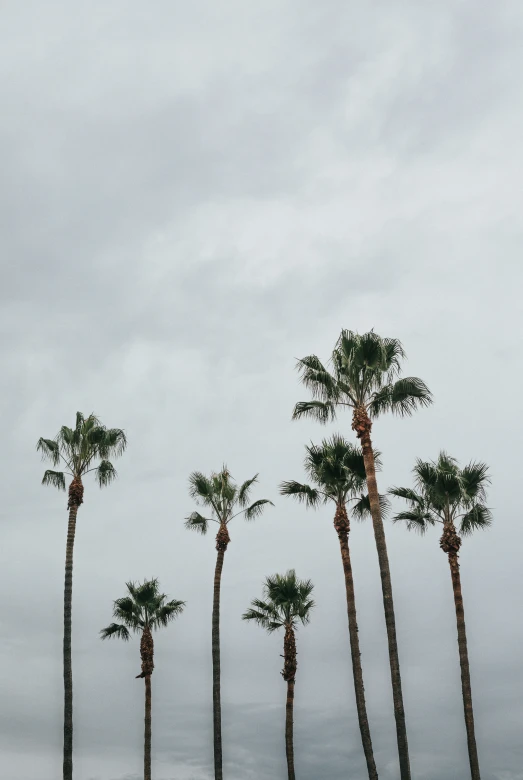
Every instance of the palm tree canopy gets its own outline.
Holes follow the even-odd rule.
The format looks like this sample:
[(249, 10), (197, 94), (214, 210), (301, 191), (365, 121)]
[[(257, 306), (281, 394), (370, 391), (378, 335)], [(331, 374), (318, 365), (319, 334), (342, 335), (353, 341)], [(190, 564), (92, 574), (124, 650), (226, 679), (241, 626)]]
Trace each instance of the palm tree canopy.
[(257, 474), (239, 486), (235, 484), (225, 464), (220, 472), (214, 472), (208, 477), (200, 472), (193, 472), (189, 478), (189, 492), (192, 498), (199, 504), (211, 510), (211, 517), (206, 517), (196, 511), (186, 518), (185, 527), (206, 535), (210, 521), (226, 525), (235, 517), (243, 513), (245, 520), (253, 520), (261, 515), (266, 505), (273, 505), (272, 501), (265, 499), (260, 499), (250, 503), (251, 488), (258, 480)]
[[(315, 507), (330, 500), (338, 504), (344, 504), (351, 500), (356, 501), (352, 511), (358, 519), (362, 519), (370, 514), (370, 506), (367, 494), (364, 490), (366, 482), (363, 454), (361, 448), (350, 443), (341, 435), (335, 433), (332, 437), (324, 439), (321, 444), (306, 446), (306, 454), (304, 462), (305, 470), (314, 486), (293, 481), (281, 482), (280, 491), (282, 495), (292, 496), (309, 507)], [(381, 468), (380, 452), (374, 451), (377, 469)], [(381, 496), (380, 500), (384, 511), (389, 506), (386, 497)]]
[(394, 522), (405, 521), (409, 530), (417, 530), (424, 533), (429, 525), (446, 521), (459, 522), (459, 531), (461, 535), (468, 535), (475, 530), (490, 527), (492, 520), (492, 514), (485, 504), (486, 500), (486, 488), (490, 481), (487, 464), (473, 461), (461, 469), (457, 460), (442, 451), (436, 461), (424, 461), (417, 459), (413, 472), (416, 490), (396, 486), (388, 490), (390, 494), (407, 500), (408, 509), (395, 515)]
[(63, 425), (55, 439), (39, 438), (36, 448), (42, 454), (42, 459), (50, 461), (55, 467), (63, 463), (64, 471), (46, 470), (41, 484), (50, 485), (65, 491), (65, 474), (79, 479), (93, 470), (101, 488), (109, 484), (116, 478), (117, 473), (109, 458), (122, 455), (128, 443), (124, 431), (116, 428), (107, 429), (93, 413), (86, 417), (77, 411), (74, 429)]
[(406, 355), (399, 340), (381, 337), (373, 331), (362, 335), (343, 329), (331, 356), (332, 369), (328, 370), (315, 354), (299, 359), (297, 365), (303, 384), (312, 392), (313, 400), (296, 403), (292, 419), (309, 416), (323, 423), (335, 418), (339, 406), (358, 408), (364, 407), (372, 420), (388, 410), (403, 416), (412, 414), (418, 406), (428, 406), (432, 401), (432, 395), (423, 381), (415, 377), (400, 378), (401, 364)]
[(290, 570), (284, 575), (276, 574), (266, 578), (263, 590), (263, 598), (253, 600), (249, 609), (243, 614), (242, 619), (255, 622), (270, 633), (282, 627), (291, 627), (295, 630), (299, 622), (305, 626), (310, 620), (310, 614), (315, 604), (311, 597), (314, 586), (310, 580), (302, 580), (298, 579), (294, 570)]
[(182, 613), (186, 602), (177, 600), (167, 601), (167, 596), (159, 592), (159, 584), (157, 578), (140, 583), (126, 582), (128, 595), (114, 601), (113, 612), (113, 617), (120, 621), (119, 623), (114, 622), (100, 632), (102, 639), (114, 637), (126, 640), (130, 639), (130, 632), (140, 633), (147, 625), (151, 630), (156, 630), (167, 625)]

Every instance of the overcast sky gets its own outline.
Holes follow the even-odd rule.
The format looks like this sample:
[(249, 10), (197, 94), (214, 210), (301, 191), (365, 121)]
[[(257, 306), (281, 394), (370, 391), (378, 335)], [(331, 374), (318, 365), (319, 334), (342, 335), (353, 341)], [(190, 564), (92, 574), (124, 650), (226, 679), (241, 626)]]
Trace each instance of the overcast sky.
[[(275, 503), (256, 524), (233, 523), (222, 581), (222, 680), (225, 780), (278, 780), (285, 776), (282, 641), (239, 619), (267, 575), (295, 567), (299, 576), (313, 578), (317, 605), (311, 624), (298, 633), (295, 727), (296, 772), (299, 780), (358, 780), (366, 776), (352, 685), (343, 576), (331, 508), (310, 512), (277, 495), (281, 479), (302, 478), (303, 445), (336, 430), (352, 437), (349, 414), (331, 426), (289, 421), (294, 402), (308, 398), (294, 370), (295, 358), (314, 352), (326, 360), (342, 327), (400, 338), (408, 353), (405, 373), (422, 377), (434, 393), (435, 405), (406, 421), (383, 418), (373, 426), (374, 445), (384, 453), (379, 488), (410, 483), (414, 459), (434, 459), (442, 447), (461, 461), (484, 460), (491, 466), (493, 529), (463, 542), (461, 565), (478, 747), (483, 780), (523, 780), (523, 727), (521, 512), (522, 261), (523, 9), (519, 0), (473, 1), (240, 0), (181, 2), (9, 0), (1, 4), (0, 145), (2, 440), (0, 710), (1, 775), (8, 780), (54, 780), (61, 775), (63, 578), (67, 516), (65, 495), (39, 485), (44, 468), (34, 448), (39, 436), (52, 437), (81, 410), (128, 432), (128, 452), (118, 461), (119, 481), (103, 492), (88, 478), (77, 527), (73, 596), (74, 747), (75, 780), (135, 780), (143, 776), (143, 681), (139, 681), (139, 641), (103, 643), (97, 638), (127, 580), (157, 576), (166, 594), (187, 601), (186, 613), (157, 637), (153, 693), (153, 774), (156, 780), (210, 780), (212, 773), (211, 619), (214, 539), (190, 535), (182, 523), (194, 506), (186, 491), (189, 472), (218, 470), (225, 461), (238, 482), (260, 472), (255, 496)], [(411, 759), (414, 780), (458, 780), (469, 776), (449, 567), (434, 531), (423, 538), (386, 523)], [(371, 526), (363, 523), (350, 531), (369, 721), (381, 780), (399, 778), (379, 571)]]

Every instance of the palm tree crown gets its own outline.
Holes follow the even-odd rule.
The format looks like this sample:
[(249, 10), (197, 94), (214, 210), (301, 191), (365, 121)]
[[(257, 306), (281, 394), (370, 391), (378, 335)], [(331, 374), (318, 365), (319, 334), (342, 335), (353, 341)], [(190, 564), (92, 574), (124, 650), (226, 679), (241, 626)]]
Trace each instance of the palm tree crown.
[(428, 462), (418, 459), (413, 470), (416, 490), (399, 487), (394, 487), (389, 490), (389, 494), (405, 499), (409, 506), (408, 510), (396, 514), (392, 521), (406, 521), (408, 528), (424, 533), (429, 525), (459, 521), (459, 533), (464, 537), (475, 530), (490, 527), (492, 520), (491, 512), (486, 506), (486, 486), (490, 481), (487, 464), (473, 462), (460, 469), (457, 460), (442, 451), (437, 460)]
[(309, 624), (311, 611), (316, 603), (310, 598), (314, 587), (310, 580), (299, 580), (294, 570), (290, 570), (284, 575), (275, 574), (266, 578), (263, 590), (263, 599), (255, 599), (251, 602), (253, 606), (243, 614), (242, 619), (255, 622), (271, 633), (283, 627), (296, 629), (299, 622), (304, 625)]
[(120, 456), (126, 448), (127, 442), (123, 429), (107, 429), (93, 413), (86, 417), (77, 411), (75, 427), (62, 426), (55, 439), (40, 438), (37, 444), (37, 451), (41, 452), (43, 459), (49, 460), (53, 466), (58, 466), (62, 461), (65, 471), (46, 470), (41, 484), (50, 485), (62, 490), (66, 490), (65, 473), (75, 480), (80, 480), (85, 474), (94, 471), (100, 487), (110, 484), (118, 475), (109, 458)]
[(121, 622), (114, 622), (100, 632), (102, 639), (113, 638), (119, 638), (126, 641), (130, 639), (130, 632), (141, 633), (146, 627), (153, 631), (165, 627), (183, 612), (185, 601), (173, 600), (167, 602), (167, 595), (160, 593), (157, 578), (138, 584), (131, 582), (126, 583), (128, 595), (114, 601), (113, 616)]
[[(306, 454), (304, 462), (305, 470), (315, 487), (292, 480), (280, 484), (280, 494), (293, 497), (313, 508), (332, 500), (337, 505), (347, 504), (352, 499), (355, 503), (352, 510), (356, 519), (362, 519), (370, 515), (369, 495), (365, 492), (366, 480), (364, 461), (361, 448), (351, 444), (341, 435), (335, 434), (330, 438), (324, 439), (321, 444), (306, 446)], [(379, 496), (383, 512), (388, 508), (388, 500), (383, 496)], [(377, 470), (381, 467), (380, 455), (376, 450), (374, 454)]]
[(362, 335), (343, 329), (331, 356), (332, 372), (327, 369), (315, 354), (299, 359), (297, 366), (303, 382), (312, 392), (314, 400), (297, 403), (293, 413), (293, 420), (302, 416), (310, 416), (325, 424), (330, 419), (335, 419), (338, 406), (346, 406), (355, 409), (365, 409), (371, 419), (389, 410), (400, 415), (409, 415), (419, 406), (428, 406), (433, 398), (424, 381), (415, 377), (399, 378), (402, 360), (406, 357), (400, 341), (396, 339), (383, 338), (372, 331)]
[(214, 473), (209, 477), (200, 472), (193, 472), (189, 478), (189, 490), (191, 497), (204, 506), (210, 509), (213, 516), (206, 518), (195, 510), (186, 520), (185, 527), (206, 535), (210, 522), (216, 522), (222, 526), (227, 526), (234, 517), (243, 514), (246, 520), (253, 520), (261, 514), (264, 506), (273, 503), (266, 499), (261, 499), (249, 504), (251, 488), (258, 478), (257, 474), (239, 486), (235, 485), (225, 464), (220, 472)]

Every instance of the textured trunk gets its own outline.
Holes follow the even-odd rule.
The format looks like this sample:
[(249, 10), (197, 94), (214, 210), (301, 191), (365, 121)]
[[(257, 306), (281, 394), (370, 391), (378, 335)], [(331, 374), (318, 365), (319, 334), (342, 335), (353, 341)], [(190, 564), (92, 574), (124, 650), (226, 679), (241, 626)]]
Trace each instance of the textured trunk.
[(348, 620), (355, 694), (360, 732), (367, 765), (369, 780), (378, 780), (378, 775), (375, 763), (366, 707), (362, 669), (361, 665), (358, 630), (353, 579), (348, 540), (349, 522), (345, 505), (341, 504), (337, 506), (334, 524), (339, 540), (345, 580)]
[(213, 677), (213, 719), (214, 753), (215, 780), (223, 780), (222, 759), (221, 714), (220, 656), (220, 595), (221, 577), (225, 552), (230, 541), (227, 526), (222, 524), (218, 532), (216, 539), (217, 558), (215, 570), (212, 621), (212, 655)]
[(282, 675), (287, 684), (286, 717), (285, 733), (286, 753), (288, 773), (288, 780), (295, 780), (294, 761), (293, 732), (293, 716), (294, 696), (295, 678), (297, 667), (297, 656), (295, 638), (293, 627), (287, 624), (284, 639), (284, 667)]
[(145, 694), (144, 745), (144, 780), (151, 780), (151, 736), (152, 728), (151, 705), (151, 675), (145, 675)]
[(472, 780), (480, 780), (480, 773), (475, 734), (469, 665), (463, 602), (461, 587), (458, 557), (461, 541), (452, 523), (447, 522), (440, 542), (440, 546), (448, 556), (452, 582), (456, 616), (462, 688), (462, 692), (470, 769)]
[(295, 780), (294, 760), (293, 737), (293, 713), (295, 680), (287, 681), (286, 719), (285, 734), (286, 754), (288, 773), (288, 780)]
[(69, 515), (66, 548), (65, 579), (64, 588), (64, 624), (63, 657), (64, 699), (64, 731), (63, 754), (63, 780), (72, 780), (73, 774), (73, 762), (72, 758), (73, 740), (73, 695), (72, 672), (71, 644), (72, 622), (72, 590), (73, 568), (73, 556), (77, 514), (79, 506), (83, 503), (83, 486), (80, 478), (74, 478), (70, 484), (68, 505)]
[(371, 422), (364, 408), (360, 407), (354, 410), (352, 426), (361, 442), (364, 460), (370, 506), (381, 577), (383, 599), (387, 634), (397, 738), (401, 780), (410, 780), (411, 776), (405, 717), (403, 702), (398, 650), (397, 645), (395, 621), (390, 572), (387, 550), (376, 479), (374, 457), (370, 435), (371, 427)]

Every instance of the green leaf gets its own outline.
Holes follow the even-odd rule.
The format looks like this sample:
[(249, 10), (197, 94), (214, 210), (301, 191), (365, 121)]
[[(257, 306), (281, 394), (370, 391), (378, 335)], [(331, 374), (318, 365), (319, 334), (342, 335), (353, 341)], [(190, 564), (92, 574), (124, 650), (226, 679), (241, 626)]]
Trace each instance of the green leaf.
[(391, 401), (391, 408), (392, 412), (401, 416), (410, 416), (418, 407), (428, 407), (432, 402), (432, 395), (425, 383), (420, 379), (413, 376), (397, 380), (392, 386)]
[(309, 507), (316, 507), (323, 499), (322, 494), (317, 489), (312, 488), (308, 485), (299, 483), (295, 481), (285, 481), (280, 484), (280, 495), (291, 496), (295, 498), (300, 502), (304, 502)]
[(246, 507), (249, 501), (250, 491), (251, 486), (258, 481), (258, 473), (254, 477), (249, 480), (246, 480), (241, 486), (238, 492), (238, 504), (242, 507)]
[(36, 449), (42, 454), (42, 460), (50, 460), (53, 465), (56, 466), (60, 463), (60, 454), (58, 442), (53, 440), (41, 438), (37, 441)]
[(43, 485), (52, 486), (64, 491), (66, 490), (65, 478), (63, 472), (59, 472), (48, 470), (46, 470), (43, 477), (42, 482)]
[(487, 507), (481, 504), (476, 504), (461, 518), (460, 531), (461, 535), (466, 536), (470, 535), (475, 530), (484, 530), (490, 527), (492, 523), (492, 513)]
[(261, 500), (257, 500), (246, 509), (244, 515), (246, 520), (250, 521), (255, 519), (261, 515), (266, 505), (275, 506), (271, 501), (266, 499)]
[(193, 530), (203, 535), (207, 534), (208, 528), (208, 523), (213, 521), (203, 517), (199, 512), (193, 511), (190, 516), (186, 518), (185, 527), (189, 530)]
[(292, 416), (292, 419), (298, 419), (302, 417), (309, 417), (325, 425), (330, 420), (334, 420), (336, 417), (336, 411), (335, 404), (330, 401), (326, 402), (314, 401), (308, 401), (304, 402), (299, 402), (295, 405)]
[(110, 638), (118, 638), (127, 641), (130, 639), (130, 635), (129, 631), (126, 626), (120, 624), (112, 623), (107, 627), (100, 631), (101, 639), (104, 640)]
[(96, 474), (96, 477), (101, 488), (108, 485), (117, 478), (117, 472), (113, 465), (107, 460), (102, 460), (98, 466), (95, 470)]

